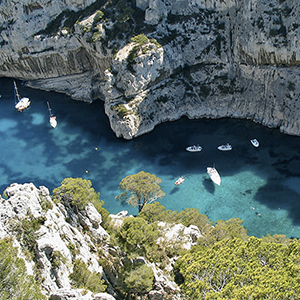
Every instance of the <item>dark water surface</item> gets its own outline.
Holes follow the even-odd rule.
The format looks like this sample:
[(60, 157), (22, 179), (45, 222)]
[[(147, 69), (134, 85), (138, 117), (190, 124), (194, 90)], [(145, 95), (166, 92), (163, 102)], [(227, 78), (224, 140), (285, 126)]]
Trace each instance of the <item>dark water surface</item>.
[[(269, 234), (285, 234), (289, 237), (300, 237), (300, 138), (281, 134), (278, 130), (266, 128), (250, 121), (229, 119), (211, 120), (190, 120), (183, 118), (178, 121), (161, 124), (152, 132), (131, 141), (116, 138), (104, 113), (102, 102), (89, 104), (72, 100), (67, 96), (52, 92), (44, 92), (27, 88), (18, 83), (20, 96), (28, 96), (32, 102), (30, 109), (22, 113), (16, 111), (14, 107), (13, 90), (13, 83), (11, 79), (0, 79), (0, 176), (0, 193), (11, 183), (33, 182), (36, 186), (45, 185), (52, 191), (65, 177), (80, 177), (91, 180), (96, 191), (101, 193), (100, 198), (105, 201), (105, 206), (112, 214), (127, 209), (130, 213), (137, 214), (137, 209), (127, 205), (121, 205), (115, 201), (115, 196), (119, 194), (118, 185), (122, 178), (143, 170), (154, 174), (162, 179), (162, 188), (167, 195), (160, 201), (167, 209), (180, 210), (187, 208), (199, 208), (200, 213), (206, 214), (213, 222), (219, 219), (227, 220), (236, 217), (242, 218), (249, 234), (259, 237)], [(214, 164), (223, 179), (220, 187), (213, 184), (206, 172), (206, 167)], [(49, 101), (53, 112), (57, 116), (58, 124), (56, 130), (50, 127), (46, 101)], [(185, 151), (186, 146), (199, 143), (203, 148), (202, 152), (192, 153)], [(233, 147), (233, 151), (223, 152), (216, 149), (218, 145), (230, 142)], [(182, 174), (186, 180), (182, 185), (175, 187), (174, 182)], [(250, 138), (257, 138), (260, 142), (260, 148), (254, 148), (250, 143)]]

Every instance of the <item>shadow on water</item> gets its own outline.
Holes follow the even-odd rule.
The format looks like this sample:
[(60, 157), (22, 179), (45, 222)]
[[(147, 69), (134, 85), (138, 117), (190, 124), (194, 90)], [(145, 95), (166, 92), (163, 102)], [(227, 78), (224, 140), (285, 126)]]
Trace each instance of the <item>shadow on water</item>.
[(215, 186), (213, 182), (209, 179), (204, 179), (202, 183), (203, 183), (203, 185), (207, 191), (211, 194), (214, 194), (215, 192)]

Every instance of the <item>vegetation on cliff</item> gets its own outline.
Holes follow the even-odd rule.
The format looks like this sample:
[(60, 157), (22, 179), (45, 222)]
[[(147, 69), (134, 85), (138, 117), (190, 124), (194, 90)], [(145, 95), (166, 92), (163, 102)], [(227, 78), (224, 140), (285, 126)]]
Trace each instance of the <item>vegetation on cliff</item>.
[[(107, 244), (96, 240), (90, 250), (95, 254), (105, 273), (106, 283), (102, 277), (102, 273), (89, 271), (89, 265), (75, 255), (79, 254), (75, 244), (69, 242), (67, 246), (72, 254), (72, 272), (69, 277), (74, 288), (86, 289), (96, 293), (106, 291), (107, 285), (111, 285), (118, 295), (118, 299), (140, 299), (157, 287), (158, 272), (178, 284), (180, 290), (171, 290), (164, 294), (164, 299), (175, 299), (179, 292), (184, 299), (245, 299), (291, 299), (300, 292), (299, 276), (300, 272), (300, 242), (281, 235), (268, 236), (260, 238), (247, 236), (247, 230), (242, 226), (243, 221), (237, 218), (224, 221), (220, 220), (213, 224), (206, 215), (200, 214), (198, 209), (186, 209), (180, 212), (168, 210), (158, 202), (150, 203), (143, 202), (143, 208), (136, 217), (125, 217), (118, 226), (108, 218), (108, 212), (102, 207), (103, 203), (89, 180), (78, 178), (66, 178), (59, 187), (53, 190), (53, 199), (74, 212), (82, 213), (88, 203), (94, 203), (101, 213), (111, 238)], [(6, 238), (0, 241), (0, 254), (1, 298), (22, 299), (43, 299), (39, 285), (41, 281), (39, 270), (42, 266), (36, 266), (36, 276), (27, 276), (24, 260), (17, 256), (18, 250), (12, 246), (12, 240)], [(41, 217), (35, 218), (31, 216), (15, 223), (11, 228), (17, 239), (30, 261), (37, 261), (35, 240), (38, 236), (38, 231), (46, 220), (44, 211)], [(142, 199), (149, 199), (149, 186), (162, 193), (158, 184), (159, 178), (146, 172), (125, 177), (122, 187), (129, 187), (128, 192), (137, 192), (134, 196), (143, 195)], [(190, 240), (190, 244), (195, 246), (186, 248), (183, 231), (178, 232), (180, 239), (175, 241), (165, 235), (165, 227), (174, 229), (177, 225), (196, 228), (200, 234)], [(55, 250), (50, 255), (51, 271), (56, 272), (66, 264), (66, 257), (59, 251)], [(87, 228), (78, 222), (77, 229), (91, 236)], [(108, 244), (110, 250), (105, 250)]]
[(292, 299), (300, 293), (299, 275), (300, 269), (299, 260), (300, 242), (295, 240), (290, 242), (288, 245), (275, 242), (268, 242), (263, 239), (259, 239), (254, 237), (249, 237), (246, 241), (236, 238), (229, 239), (227, 238), (208, 246), (196, 246), (190, 251), (177, 261), (176, 267), (182, 275), (181, 290), (187, 294), (190, 299), (246, 299)]
[(146, 204), (154, 202), (156, 200), (165, 196), (165, 194), (162, 190), (159, 184), (160, 184), (162, 180), (154, 175), (147, 172), (141, 171), (139, 173), (125, 177), (119, 184), (119, 189), (124, 190), (121, 194), (116, 197), (116, 199), (122, 202), (126, 202), (131, 205), (138, 208), (139, 212), (141, 212), (143, 208)]
[(47, 298), (41, 293), (40, 285), (35, 281), (33, 276), (27, 274), (27, 271), (25, 265), (24, 260), (18, 257), (18, 252), (17, 248), (13, 247), (13, 243), (12, 239), (7, 238), (0, 240), (0, 298), (3, 299), (21, 300), (38, 299), (42, 300)]

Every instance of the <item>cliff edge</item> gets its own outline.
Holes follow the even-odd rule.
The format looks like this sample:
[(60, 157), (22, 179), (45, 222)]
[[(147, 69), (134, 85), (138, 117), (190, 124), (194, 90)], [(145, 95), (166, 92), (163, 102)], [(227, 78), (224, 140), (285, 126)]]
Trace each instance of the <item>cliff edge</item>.
[(300, 26), (297, 19), (300, 11), (300, 4), (294, 0), (279, 1), (275, 0), (210, 0), (187, 0), (167, 1), (163, 0), (109, 1), (34, 1), (24, 0), (8, 6), (4, 0), (0, 4), (0, 76), (13, 77), (25, 80), (30, 87), (67, 93), (73, 98), (87, 101), (104, 100), (105, 111), (110, 121), (111, 127), (118, 137), (130, 139), (150, 131), (161, 122), (178, 119), (185, 115), (191, 118), (218, 118), (223, 117), (246, 118), (270, 127), (279, 128), (282, 132), (293, 135), (300, 135), (300, 122), (298, 116), (299, 104), (300, 70), (299, 65), (300, 51), (298, 46)]

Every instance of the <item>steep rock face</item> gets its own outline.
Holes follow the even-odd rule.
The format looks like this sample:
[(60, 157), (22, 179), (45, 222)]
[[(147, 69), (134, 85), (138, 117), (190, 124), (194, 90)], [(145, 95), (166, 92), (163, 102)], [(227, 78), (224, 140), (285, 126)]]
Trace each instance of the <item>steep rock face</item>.
[[(159, 48), (156, 49), (156, 59), (163, 63), (156, 64), (143, 52), (136, 58), (133, 70), (128, 67), (128, 57), (122, 48), (115, 57), (123, 56), (123, 68), (119, 67), (120, 61), (112, 63), (112, 71), (106, 74), (107, 80), (104, 89), (106, 104), (106, 112), (110, 116), (111, 126), (117, 135), (129, 139), (149, 131), (160, 122), (177, 119), (184, 115), (193, 118), (209, 117), (213, 118), (224, 117), (248, 118), (268, 126), (280, 128), (284, 133), (300, 135), (300, 123), (298, 118), (299, 104), (299, 49), (298, 45), (299, 31), (295, 18), (299, 11), (299, 4), (294, 1), (179, 1), (169, 2), (158, 0), (154, 1), (141, 1), (137, 3), (140, 8), (145, 9), (145, 20), (150, 24), (156, 24), (156, 31), (154, 35), (158, 41), (163, 43), (163, 59), (159, 54)], [(143, 73), (147, 72), (148, 86), (132, 94), (133, 80), (127, 80), (131, 75), (140, 83), (138, 67), (143, 66)], [(120, 102), (125, 107), (120, 114)], [(129, 93), (132, 99), (125, 98)], [(119, 93), (113, 93), (115, 88)], [(127, 82), (128, 88), (124, 89)], [(123, 89), (120, 94), (121, 85)]]
[[(90, 291), (83, 298), (82, 290), (72, 288), (69, 274), (73, 272), (72, 265), (72, 258), (80, 259), (86, 263), (90, 271), (102, 274), (103, 270), (99, 263), (96, 254), (97, 250), (92, 239), (108, 240), (109, 236), (101, 226), (101, 216), (91, 204), (86, 207), (82, 215), (77, 216), (92, 228), (94, 228), (94, 233), (91, 237), (66, 221), (70, 216), (65, 207), (60, 204), (56, 205), (52, 202), (49, 191), (46, 187), (40, 187), (38, 190), (32, 183), (20, 185), (14, 183), (5, 190), (8, 199), (0, 198), (0, 239), (10, 235), (17, 230), (16, 224), (25, 220), (39, 220), (41, 224), (40, 229), (36, 232), (35, 251), (35, 264), (23, 256), (24, 257), (29, 274), (33, 274), (34, 265), (38, 270), (44, 292), (51, 299), (84, 299), (89, 300), (106, 298), (95, 298)], [(61, 259), (59, 266), (55, 261), (55, 257)], [(15, 239), (15, 244), (20, 246), (18, 239)]]
[(8, 76), (33, 81), (31, 86), (49, 90), (54, 90), (71, 95), (74, 99), (90, 101), (93, 99), (92, 93), (93, 89), (93, 77), (102, 72), (109, 66), (109, 61), (100, 48), (95, 47), (88, 42), (88, 38), (81, 30), (84, 24), (78, 24), (72, 28), (72, 34), (70, 34), (71, 29), (63, 25), (79, 11), (83, 10), (96, 1), (88, 0), (70, 1), (66, 0), (52, 1), (39, 1), (24, 0), (20, 1), (0, 1), (0, 24), (1, 28), (0, 39), (1, 50), (0, 55), (0, 76)]
[[(32, 183), (19, 184), (13, 183), (4, 192), (5, 197), (0, 196), (0, 239), (11, 237), (19, 251), (19, 256), (24, 260), (28, 274), (35, 276), (41, 283), (43, 293), (51, 300), (67, 300), (71, 299), (90, 300), (112, 300), (121, 296), (116, 292), (120, 283), (118, 270), (123, 263), (129, 264), (129, 259), (119, 247), (111, 242), (108, 233), (101, 227), (102, 217), (91, 203), (87, 205), (82, 209), (72, 209), (67, 203), (61, 202), (57, 203), (53, 202), (48, 189), (43, 186), (37, 187)], [(148, 266), (153, 270), (154, 276), (153, 288), (148, 293), (141, 297), (137, 296), (136, 299), (182, 299), (179, 288), (172, 277), (173, 269), (176, 258), (172, 257), (165, 261), (166, 265), (161, 268), (156, 263), (147, 261), (144, 257), (136, 257), (131, 259), (131, 263), (139, 262)], [(201, 235), (198, 227), (192, 225), (188, 227), (181, 224), (168, 224), (164, 222), (158, 223), (161, 234), (156, 243), (166, 246), (170, 249), (190, 249)], [(78, 259), (82, 260), (91, 272), (101, 274), (106, 281), (107, 286), (107, 293), (93, 293), (85, 289), (75, 288), (69, 276), (74, 270), (74, 262)], [(110, 215), (112, 221), (111, 225), (114, 231), (118, 229), (126, 218), (133, 218), (126, 210), (116, 215)], [(114, 263), (118, 264), (116, 269)]]
[[(271, 127), (277, 127), (287, 134), (300, 135), (300, 126), (298, 117), (300, 77), (299, 25), (297, 18), (300, 12), (300, 4), (295, 0), (178, 0), (174, 1), (158, 0), (139, 0), (128, 2), (126, 9), (116, 2), (116, 7), (107, 7), (104, 1), (35, 1), (24, 0), (9, 6), (4, 0), (0, 4), (0, 76), (9, 76), (27, 80), (31, 87), (64, 92), (76, 99), (90, 101), (100, 98), (105, 101), (105, 111), (117, 136), (129, 139), (150, 131), (159, 123), (186, 115), (191, 118), (212, 117), (229, 117), (248, 118)], [(129, 39), (139, 33), (144, 33), (150, 39), (142, 45)], [(86, 16), (71, 24), (70, 19), (78, 17), (77, 12)], [(143, 10), (144, 24), (138, 17)], [(103, 15), (99, 14), (101, 8)]]

